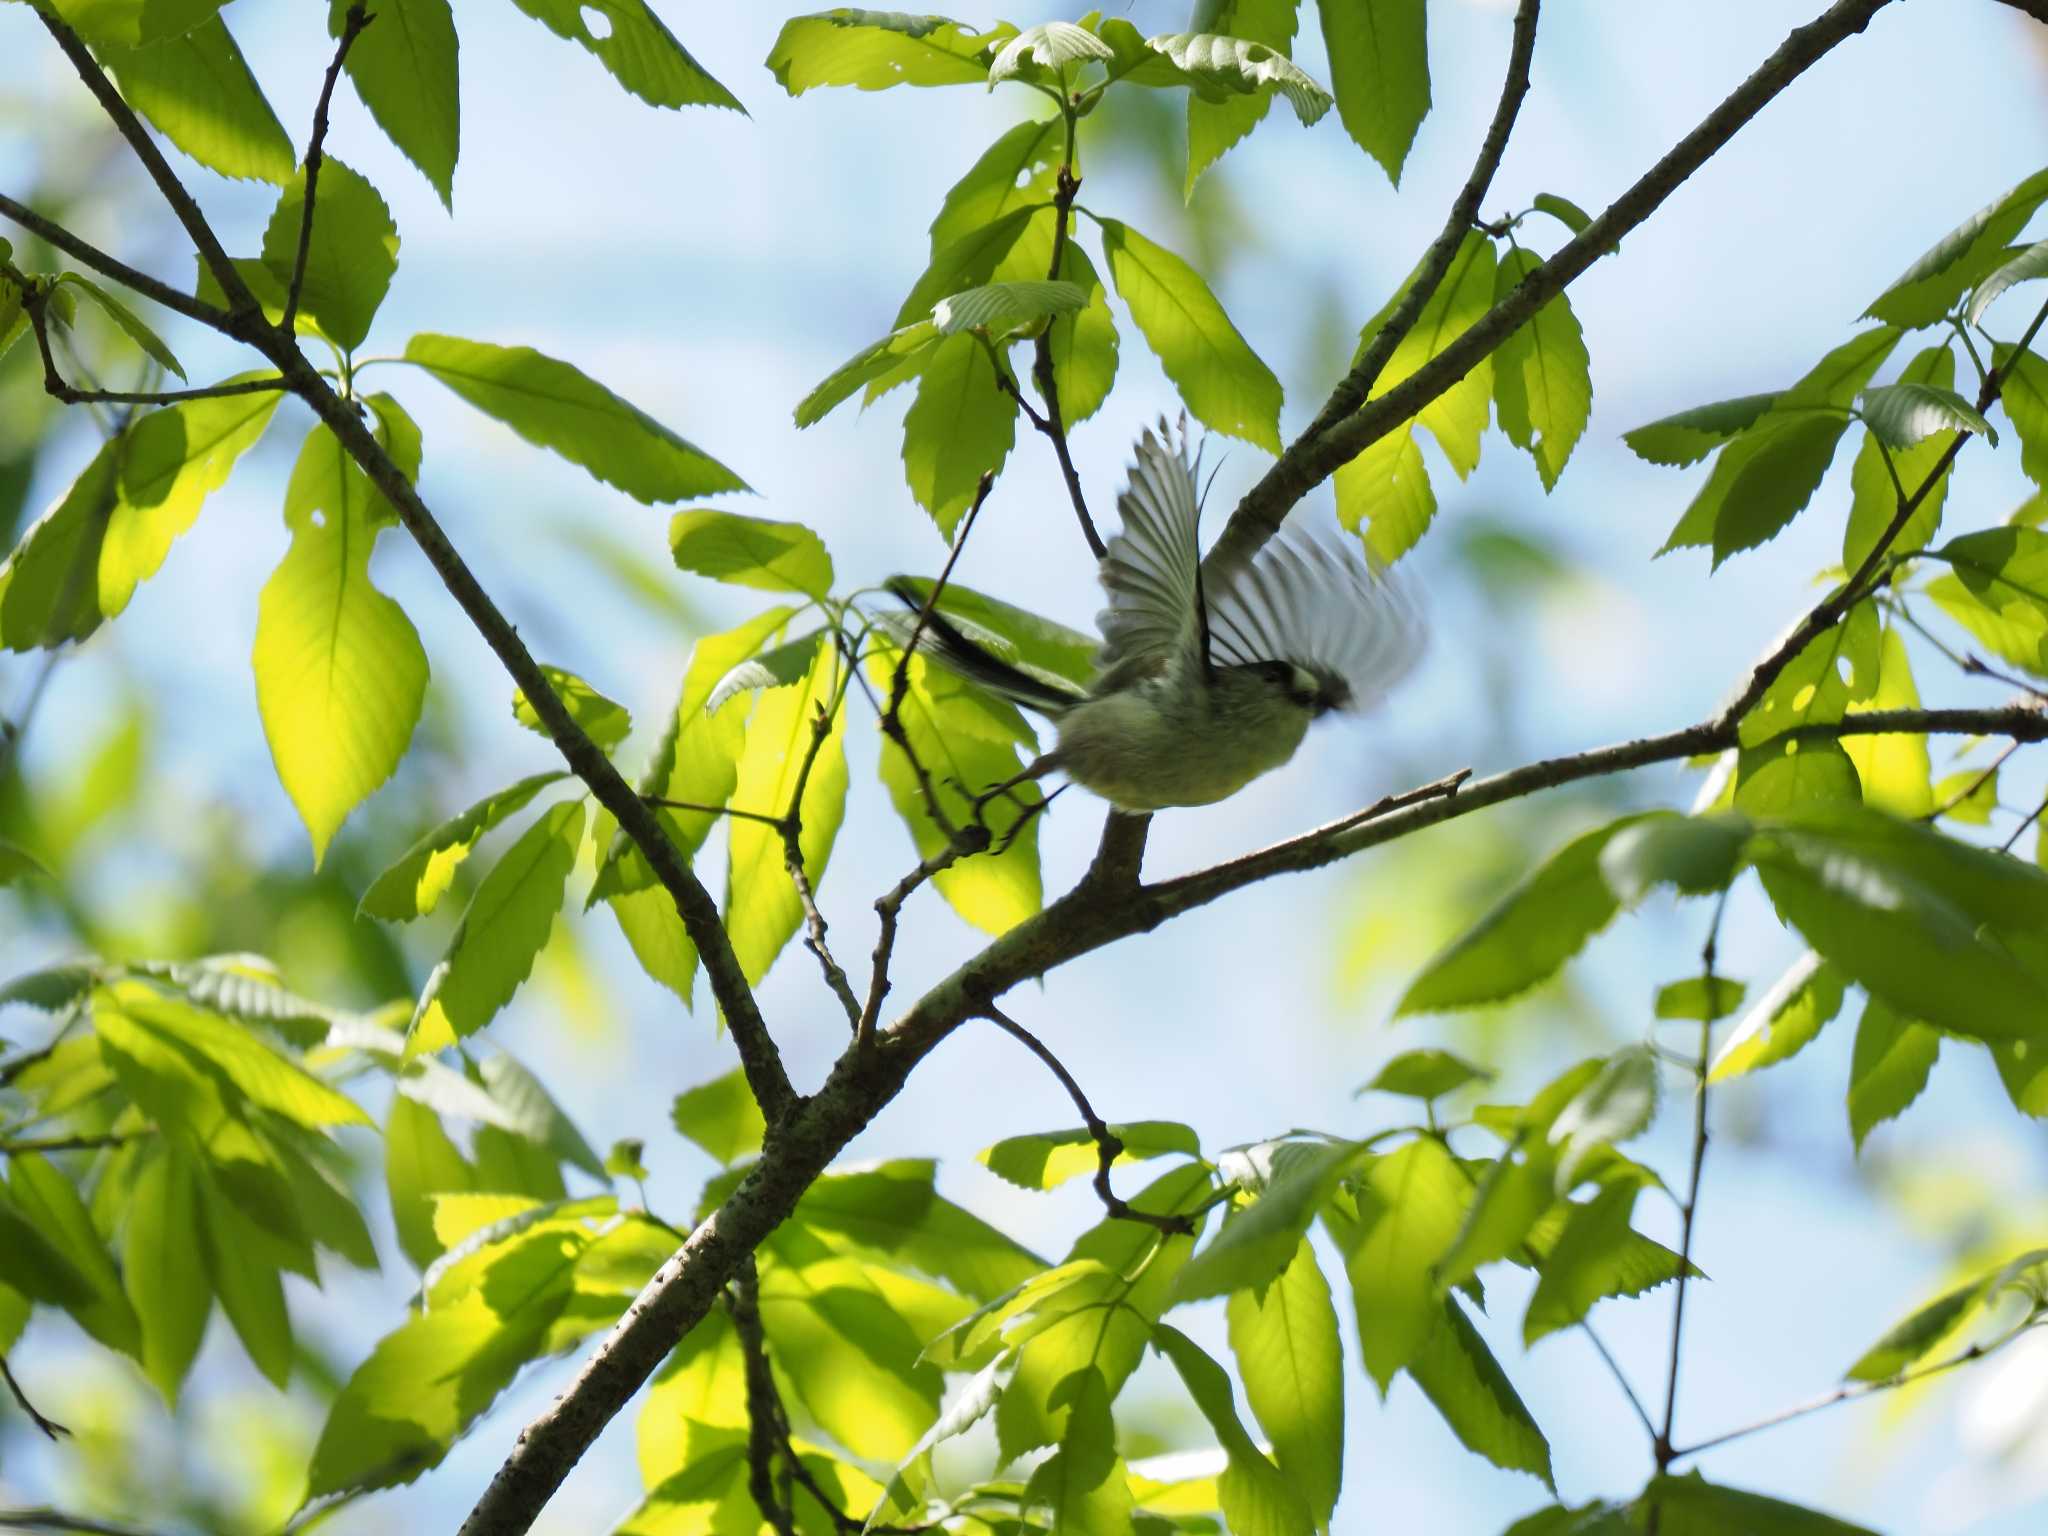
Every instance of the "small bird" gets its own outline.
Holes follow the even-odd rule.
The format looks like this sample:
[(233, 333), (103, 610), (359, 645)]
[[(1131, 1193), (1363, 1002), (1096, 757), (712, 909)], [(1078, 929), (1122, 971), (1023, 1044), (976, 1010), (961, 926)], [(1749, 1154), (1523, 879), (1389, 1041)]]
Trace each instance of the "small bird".
[[(1183, 420), (1178, 432), (1164, 420), (1139, 440), (1127, 490), (1118, 499), (1122, 530), (1110, 539), (1098, 573), (1110, 604), (1099, 615), (1098, 673), (1086, 690), (1025, 672), (965, 636), (936, 609), (924, 615), (917, 646), (963, 677), (1054, 722), (1058, 744), (982, 799), (1056, 770), (1127, 812), (1219, 802), (1293, 757), (1311, 722), (1332, 710), (1362, 711), (1384, 695), (1419, 655), (1423, 631), (1414, 603), (1356, 544), (1334, 548), (1309, 535), (1284, 531), (1246, 562), (1205, 583), (1199, 550), (1196, 470)], [(924, 601), (897, 577), (889, 589), (919, 613)], [(904, 642), (917, 625), (908, 615), (895, 615), (889, 627)]]

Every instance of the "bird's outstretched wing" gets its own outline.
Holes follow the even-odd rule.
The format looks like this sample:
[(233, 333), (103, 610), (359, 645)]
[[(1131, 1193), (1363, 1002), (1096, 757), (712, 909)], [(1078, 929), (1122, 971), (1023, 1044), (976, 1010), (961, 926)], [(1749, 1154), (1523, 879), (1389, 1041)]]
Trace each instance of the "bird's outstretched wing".
[(1371, 561), (1357, 544), (1337, 545), (1288, 529), (1265, 545), (1253, 559), (1209, 587), (1207, 607), (1213, 659), (1222, 666), (1285, 659), (1316, 674), (1331, 706), (1352, 710), (1369, 708), (1410, 669), (1421, 652), (1426, 632), (1416, 603), (1396, 577)]
[(1177, 428), (1162, 419), (1157, 432), (1147, 429), (1139, 441), (1127, 488), (1117, 500), (1122, 529), (1109, 539), (1099, 573), (1109, 604), (1097, 617), (1103, 640), (1097, 663), (1104, 678), (1114, 670), (1155, 671), (1170, 663), (1201, 666), (1204, 660), (1199, 604), (1198, 502), (1193, 459), (1184, 421)]

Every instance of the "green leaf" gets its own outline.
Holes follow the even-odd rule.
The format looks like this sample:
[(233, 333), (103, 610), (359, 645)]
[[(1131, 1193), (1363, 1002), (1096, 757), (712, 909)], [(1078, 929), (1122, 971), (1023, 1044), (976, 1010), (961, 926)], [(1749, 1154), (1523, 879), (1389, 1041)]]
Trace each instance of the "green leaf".
[(1075, 23), (1056, 20), (1026, 28), (1004, 44), (991, 59), (987, 75), (991, 87), (1011, 78), (1038, 79), (1041, 69), (1064, 81), (1071, 76), (1068, 66), (1113, 59), (1114, 51), (1095, 32)]
[[(502, 1129), (543, 1149), (558, 1162), (572, 1164), (596, 1179), (603, 1175), (603, 1163), (537, 1077), (509, 1053), (501, 1051), (483, 1061), (479, 1075), (496, 1111), (483, 1130)], [(483, 1149), (483, 1131), (479, 1131), (479, 1151)]]
[(1670, 885), (1682, 895), (1712, 894), (1726, 889), (1743, 868), (1743, 848), (1752, 827), (1745, 817), (1725, 813), (1688, 817), (1649, 812), (1617, 831), (1600, 852), (1597, 865), (1603, 878), (1618, 900), (1632, 906), (1659, 885)]
[(928, 354), (916, 396), (905, 417), (902, 455), (909, 489), (949, 541), (977, 492), (982, 474), (1000, 470), (1015, 440), (1016, 401), (998, 389), (990, 360), (980, 341), (970, 335), (957, 335), (944, 340)]
[[(1844, 738), (1842, 744), (1854, 765), (1867, 804), (1897, 816), (1912, 818), (1926, 815), (1934, 807), (1927, 736), (1915, 733), (1891, 733)], [(1915, 709), (1921, 704), (1911, 671), (1911, 664), (1897, 623), (1886, 625), (1879, 652), (1877, 687), (1866, 702), (1852, 706), (1851, 713), (1859, 709)]]
[(704, 704), (705, 713), (716, 715), (728, 701), (740, 693), (792, 686), (803, 681), (809, 673), (826, 635), (821, 627), (793, 640), (760, 652), (735, 666), (718, 680)]
[(1549, 1443), (1457, 1298), (1447, 1296), (1441, 1301), (1442, 1317), (1407, 1370), (1462, 1444), (1502, 1468), (1530, 1473), (1555, 1490)]
[[(1195, 184), (1205, 170), (1244, 137), (1265, 117), (1272, 100), (1271, 92), (1230, 93), (1213, 100), (1191, 90), (1187, 110), (1187, 168), (1183, 195), (1191, 200)], [(1222, 0), (1207, 14), (1199, 14), (1191, 24), (1196, 29), (1260, 43), (1282, 55), (1289, 54), (1298, 24), (1298, 0)]]
[[(452, 179), (459, 152), (460, 123), (456, 32), (449, 0), (375, 0), (369, 10), (374, 24), (361, 31), (346, 56), (345, 68), (366, 108), (391, 141), (422, 173), (452, 212)], [(349, 0), (329, 0), (329, 34), (340, 37)]]
[[(977, 1160), (1000, 1178), (1021, 1188), (1037, 1191), (1050, 1190), (1081, 1174), (1093, 1174), (1100, 1164), (1097, 1144), (1086, 1129), (1077, 1129), (1007, 1137), (977, 1153)], [(1114, 1124), (1107, 1129), (1124, 1145), (1115, 1162), (1120, 1165), (1170, 1155), (1200, 1156), (1200, 1140), (1192, 1129), (1178, 1122), (1148, 1121)]]
[(91, 1306), (96, 1294), (93, 1281), (67, 1257), (53, 1237), (47, 1237), (7, 1196), (4, 1184), (0, 1184), (0, 1282), (29, 1300), (70, 1309)]
[(765, 1120), (742, 1071), (738, 1069), (679, 1094), (674, 1101), (671, 1118), (677, 1130), (725, 1166), (759, 1153), (765, 1139)]
[(1270, 1440), (1279, 1470), (1294, 1486), (1320, 1529), (1328, 1527), (1341, 1484), (1344, 1437), (1343, 1357), (1331, 1292), (1305, 1236), (1285, 1269), (1265, 1287), (1232, 1292), (1227, 1305), (1228, 1335), (1249, 1405)]
[(253, 661), (259, 708), (280, 781), (307, 826), (317, 867), (346, 817), (389, 777), (403, 757), (423, 708), (429, 666), (416, 631), (399, 606), (371, 583), (369, 569), (375, 539), (388, 514), (367, 479), (326, 425), (316, 423), (305, 440), (286, 492), (285, 517), (292, 545), (261, 593)]
[(1927, 592), (1946, 612), (2000, 658), (2039, 675), (2048, 675), (2048, 534), (2026, 527), (2001, 527), (1969, 533), (1951, 541), (1937, 553), (1951, 570), (1928, 584)]
[(1846, 991), (1840, 974), (1811, 949), (1801, 956), (1755, 1004), (1723, 1043), (1709, 1070), (1709, 1083), (1763, 1068), (1789, 1058), (1805, 1047), (1839, 1011)]
[(1232, 1213), (1212, 1243), (1193, 1257), (1182, 1270), (1172, 1298), (1174, 1306), (1269, 1283), (1291, 1262), (1311, 1221), (1342, 1179), (1361, 1161), (1362, 1149), (1357, 1143), (1341, 1141), (1325, 1143), (1284, 1142), (1272, 1148), (1270, 1175), (1251, 1204)]
[(1994, 769), (1968, 769), (1949, 775), (1932, 787), (1931, 795), (1943, 818), (1967, 825), (1988, 826), (1998, 805), (1998, 771)]
[(794, 418), (799, 429), (815, 424), (855, 393), (916, 360), (936, 345), (941, 337), (937, 327), (927, 318), (901, 328), (864, 348), (822, 381), (795, 407)]
[(1946, 1340), (1956, 1336), (1985, 1301), (1992, 1299), (2030, 1269), (2048, 1261), (2048, 1248), (2025, 1253), (1926, 1304), (1900, 1322), (1853, 1364), (1845, 1376), (1852, 1381), (1887, 1381), (1925, 1358)]
[(1566, 226), (1574, 236), (1583, 233), (1593, 222), (1592, 217), (1576, 204), (1558, 195), (1546, 192), (1537, 194), (1532, 201), (1531, 210), (1548, 214)]
[(1459, 1234), (1473, 1190), (1469, 1179), (1441, 1142), (1421, 1136), (1365, 1168), (1360, 1183), (1373, 1205), (1359, 1242), (1346, 1253), (1365, 1365), (1384, 1397), (1394, 1375), (1417, 1357), (1442, 1319), (1432, 1270)]
[(1747, 991), (1746, 983), (1721, 976), (1695, 976), (1662, 986), (1657, 992), (1653, 1009), (1655, 1017), (1666, 1020), (1692, 1020), (1711, 1022), (1730, 1016), (1742, 1005)]
[[(1373, 384), (1373, 397), (1386, 393), (1443, 352), (1491, 308), (1496, 293), (1496, 259), (1491, 240), (1475, 231), (1468, 233), (1439, 284)], [(1460, 479), (1467, 477), (1479, 461), (1482, 437), (1489, 418), (1495, 378), (1495, 361), (1488, 357), (1421, 409), (1416, 419), (1429, 430)], [(1362, 329), (1359, 351), (1368, 346), (1392, 307), (1392, 301)], [(1546, 333), (1558, 332), (1556, 323), (1545, 323)]]
[(2048, 953), (2038, 936), (2048, 918), (2048, 876), (2026, 864), (1852, 804), (1813, 804), (1761, 830), (1752, 853), (1778, 912), (1825, 958), (1900, 1015), (1976, 1039), (2042, 1039), (2048, 1008)]
[(1617, 1051), (1607, 1059), (1596, 1076), (1568, 1101), (1550, 1126), (1549, 1139), (1556, 1152), (1556, 1191), (1562, 1196), (1575, 1186), (1589, 1162), (1603, 1149), (1631, 1139), (1649, 1127), (1658, 1105), (1659, 1081), (1656, 1057), (1648, 1046), (1636, 1046)]
[[(1630, 1531), (1655, 1528), (1661, 1536), (1731, 1536), (1735, 1531), (1754, 1536), (1875, 1536), (1874, 1532), (1804, 1508), (1760, 1495), (1710, 1484), (1694, 1473), (1681, 1476), (1655, 1477), (1631, 1509)], [(1655, 1510), (1654, 1527), (1649, 1523)]]
[(280, 1389), (289, 1382), (293, 1360), (293, 1338), (278, 1267), (268, 1260), (264, 1233), (216, 1181), (202, 1178), (199, 1184), (199, 1221), (197, 1235), (188, 1228), (184, 1239), (201, 1238), (210, 1287), (256, 1368)]
[(949, 190), (929, 229), (932, 257), (974, 232), (995, 224), (1019, 209), (1035, 209), (1050, 203), (1054, 188), (1054, 171), (1065, 155), (1063, 118), (1057, 116), (1019, 123), (1001, 135)]
[[(83, 560), (97, 533), (98, 608), (109, 619), (124, 610), (138, 584), (159, 570), (173, 541), (191, 527), (205, 498), (224, 484), (238, 459), (260, 436), (283, 397), (266, 393), (191, 401), (148, 412), (109, 448), (119, 483), (111, 513), (100, 513), (102, 488), (86, 486), (91, 468), (74, 489), (89, 494), (69, 515), (77, 520), (56, 539), (50, 555)], [(71, 497), (45, 524), (64, 518), (73, 501)], [(103, 532), (93, 526), (105, 515)], [(12, 590), (2, 599), (12, 608)]]
[[(625, 740), (631, 730), (631, 717), (626, 708), (600, 693), (580, 677), (555, 667), (544, 665), (540, 669), (573, 720), (602, 751), (609, 753)], [(523, 690), (518, 688), (513, 694), (512, 713), (518, 723), (539, 735), (549, 738), (549, 732)]]
[(1998, 436), (1980, 412), (1952, 390), (1924, 384), (1904, 382), (1864, 390), (1861, 397), (1861, 414), (1873, 433), (1891, 448), (1903, 450), (1942, 430), (1980, 433), (1995, 447)]
[(359, 905), (358, 913), (390, 921), (408, 921), (433, 911), (452, 884), (456, 870), (489, 831), (529, 803), (543, 789), (568, 777), (566, 772), (557, 770), (530, 776), (477, 802), (465, 811), (425, 833), (399, 860), (386, 869), (366, 890)]
[(1424, 460), (1411, 426), (1404, 425), (1380, 437), (1335, 471), (1334, 483), (1339, 521), (1349, 531), (1358, 532), (1363, 526), (1366, 546), (1381, 563), (1391, 565), (1418, 543), (1434, 518), (1437, 507)]
[[(935, 246), (929, 264), (913, 285), (893, 321), (898, 333), (928, 318), (941, 299), (988, 282), (1041, 216), (1051, 212), (1041, 201), (1010, 206), (988, 223), (974, 227), (942, 246)], [(867, 399), (870, 403), (903, 379), (898, 377), (870, 384)], [(1027, 275), (1042, 276), (1049, 268), (1051, 245), (1047, 244), (1044, 258), (1033, 262)]]
[(738, 101), (679, 44), (645, 0), (513, 0), (520, 10), (543, 23), (558, 36), (576, 42), (601, 62), (625, 90), (654, 106), (676, 108), (688, 105), (710, 105), (745, 112)]
[(292, 144), (224, 23), (215, 15), (197, 27), (141, 47), (103, 46), (97, 51), (129, 104), (195, 161), (229, 178), (260, 180), (282, 185), (292, 178), (296, 159)]
[(1809, 725), (1832, 724), (1844, 718), (1852, 704), (1868, 702), (1877, 690), (1881, 653), (1879, 622), (1875, 602), (1857, 602), (1842, 619), (1807, 643), (1784, 667), (1740, 723), (1739, 738), (1744, 748), (1756, 747), (1784, 733)]
[(801, 593), (821, 600), (828, 596), (834, 579), (832, 560), (820, 536), (804, 524), (751, 517), (709, 509), (697, 509), (675, 513), (669, 528), (669, 545), (678, 568), (730, 583), (772, 591)]
[(852, 1172), (826, 1174), (814, 1181), (798, 1203), (797, 1215), (811, 1235), (852, 1256), (869, 1258), (894, 1270), (907, 1266), (940, 1279), (962, 1293), (979, 1299), (992, 1297), (1045, 1271), (1045, 1262), (991, 1226), (937, 1195), (934, 1187), (935, 1165), (929, 1160), (895, 1159)]
[[(348, 353), (362, 345), (396, 271), (399, 239), (386, 203), (370, 183), (331, 154), (324, 159), (316, 187), (315, 212), (301, 292), (301, 310), (317, 322), (322, 332)], [(264, 233), (261, 259), (278, 285), (288, 289), (296, 262), (305, 206), (305, 177), (302, 172), (287, 183)]]
[(1215, 430), (1279, 453), (1280, 383), (1235, 328), (1202, 277), (1183, 260), (1116, 220), (1099, 220), (1103, 247), (1115, 288), (1191, 413)]
[(1869, 306), (1865, 315), (1902, 327), (1917, 328), (1934, 324), (1974, 286), (2004, 264), (2007, 245), (2048, 197), (2048, 169), (2034, 174), (1974, 214), (1922, 255)]
[[(1589, 418), (1592, 399), (1590, 362), (1578, 321), (1562, 292), (1503, 343), (1493, 357), (1494, 399), (1503, 433), (1533, 457), (1546, 492), (1552, 491)], [(1495, 276), (1495, 303), (1503, 300), (1543, 263), (1533, 252), (1513, 247), (1501, 260)]]
[(541, 814), (482, 879), (444, 956), (427, 982), (409, 1030), (409, 1051), (434, 1051), (477, 1032), (502, 1009), (528, 975), (553, 926), (582, 837), (585, 814), (581, 800), (559, 803)]
[(1548, 1334), (1582, 1321), (1594, 1304), (1626, 1285), (1625, 1273), (1635, 1236), (1629, 1222), (1640, 1188), (1632, 1182), (1618, 1182), (1601, 1189), (1588, 1204), (1570, 1204), (1563, 1231), (1541, 1263), (1539, 1280), (1525, 1313), (1523, 1329), (1525, 1345), (1532, 1345)]
[(134, 47), (181, 35), (205, 23), (221, 9), (226, 0), (52, 0), (50, 7), (95, 46)]
[(941, 1395), (941, 1375), (934, 1366), (918, 1363), (920, 1340), (855, 1260), (835, 1256), (800, 1265), (781, 1263), (763, 1267), (759, 1288), (760, 1317), (773, 1356), (788, 1374), (803, 1404), (829, 1434), (858, 1456), (895, 1463), (918, 1440), (936, 1413)]
[(1979, 327), (1984, 311), (2005, 291), (2019, 283), (2048, 276), (2048, 241), (2040, 241), (2023, 249), (1999, 266), (1979, 283), (1968, 308), (1966, 318), (1970, 325)]
[[(918, 655), (910, 658), (899, 721), (916, 762), (923, 767), (946, 815), (957, 827), (972, 818), (969, 795), (981, 786), (1010, 780), (1036, 751), (1033, 734), (1015, 708)], [(999, 935), (1040, 910), (1043, 903), (1036, 816), (1017, 827), (1038, 794), (1034, 788), (1024, 788), (1017, 803), (1001, 797), (985, 809), (996, 851), (954, 862), (933, 878), (940, 893), (961, 918), (985, 932)], [(949, 845), (949, 833), (934, 820), (912, 761), (892, 738), (884, 737), (879, 770), (897, 813), (907, 826), (920, 859), (934, 858)], [(889, 698), (901, 652), (876, 652), (866, 662), (879, 695)]]
[(11, 885), (28, 876), (49, 877), (50, 872), (31, 854), (5, 839), (0, 839), (0, 886)]
[[(1224, 1449), (1229, 1463), (1217, 1484), (1228, 1529), (1243, 1536), (1313, 1536), (1318, 1523), (1296, 1478), (1275, 1466), (1250, 1438), (1237, 1414), (1230, 1380), (1224, 1368), (1183, 1333), (1162, 1323), (1154, 1328), (1153, 1345), (1170, 1360)], [(1328, 1491), (1334, 1503), (1334, 1484)]]
[(930, 86), (980, 82), (989, 78), (989, 42), (1003, 33), (977, 34), (961, 23), (936, 16), (922, 16), (841, 7), (821, 14), (794, 18), (785, 24), (764, 63), (791, 96), (819, 86), (844, 85), (875, 91), (897, 85)]
[(1397, 187), (1409, 148), (1431, 104), (1424, 0), (1330, 0), (1318, 7), (1340, 117), (1354, 140), (1383, 166)]
[(1848, 1096), (1848, 1109), (1853, 1139), (1858, 1151), (1873, 1128), (1898, 1116), (1922, 1093), (1940, 1050), (1940, 1032), (1899, 1016), (1879, 997), (1868, 998), (1857, 1032)]
[(422, 367), (474, 407), (506, 424), (529, 442), (556, 453), (644, 503), (673, 502), (697, 496), (749, 489), (732, 471), (569, 364), (524, 347), (508, 347), (421, 332), (408, 341), (404, 358)]
[(147, 355), (167, 371), (183, 381), (186, 377), (184, 369), (160, 337), (130, 309), (98, 285), (75, 273), (66, 272), (58, 277), (58, 282), (75, 287), (86, 293), (129, 338)]
[[(966, 637), (1029, 674), (1056, 687), (1085, 688), (1095, 675), (1094, 657), (1100, 639), (950, 581), (940, 595), (936, 610), (947, 617)], [(905, 577), (891, 581), (921, 602), (928, 599), (934, 583), (923, 577)]]
[(1379, 1091), (1431, 1101), (1475, 1081), (1489, 1081), (1495, 1074), (1448, 1051), (1434, 1048), (1424, 1048), (1403, 1052), (1388, 1061), (1358, 1092)]
[(1682, 468), (1700, 460), (1755, 425), (1780, 399), (1778, 391), (1741, 397), (1692, 408), (1658, 420), (1623, 434), (1623, 440), (1638, 456), (1653, 463)]
[(443, 1246), (433, 1229), (434, 1197), (445, 1193), (470, 1191), (475, 1188), (475, 1170), (447, 1135), (436, 1112), (402, 1092), (394, 1096), (385, 1129), (385, 1175), (394, 1223), (401, 1248), (417, 1267), (424, 1269), (442, 1254)]
[(1807, 741), (1789, 732), (1739, 754), (1733, 803), (1742, 810), (1760, 816), (1790, 812), (1810, 805), (1861, 801), (1862, 789), (1853, 763), (1838, 741)]
[[(1212, 100), (1238, 96), (1278, 94), (1286, 99), (1303, 125), (1312, 125), (1327, 112), (1334, 99), (1319, 83), (1293, 63), (1285, 48), (1245, 37), (1199, 32), (1155, 36), (1145, 40), (1145, 47), (1167, 59), (1199, 95)], [(1133, 74), (1136, 83), (1154, 84), (1150, 75)]]
[(983, 330), (998, 334), (1029, 321), (1077, 311), (1087, 303), (1088, 296), (1075, 284), (1061, 281), (1029, 280), (998, 282), (964, 290), (939, 301), (933, 310), (932, 321), (941, 334), (951, 336), (964, 331)]
[(140, 1359), (142, 1348), (141, 1326), (109, 1255), (76, 1188), (69, 1179), (41, 1154), (17, 1153), (10, 1157), (6, 1190), (15, 1211), (62, 1260), (68, 1274), (44, 1263), (48, 1277), (60, 1281), (59, 1289), (69, 1290), (72, 1278), (82, 1282), (83, 1290), (58, 1301), (95, 1340), (110, 1348)]
[(1056, 1452), (1034, 1468), (1018, 1502), (1046, 1509), (1054, 1529), (1066, 1536), (1120, 1536), (1133, 1530), (1132, 1499), (1123, 1463), (1116, 1452), (1116, 1433), (1109, 1409), (1113, 1391), (1096, 1365), (1082, 1365), (1061, 1380), (1054, 1394), (1068, 1418)]
[(1645, 818), (1631, 815), (1580, 836), (1519, 883), (1467, 932), (1431, 961), (1401, 997), (1395, 1014), (1448, 1010), (1504, 1000), (1547, 979), (1615, 916), (1620, 902), (1601, 869), (1603, 851), (1617, 834)]
[(1833, 459), (1835, 448), (1848, 423), (1848, 408), (1895, 346), (1901, 334), (1888, 326), (1863, 332), (1829, 353), (1801, 381), (1782, 393), (1721, 451), (1707, 479), (1659, 553), (1686, 546), (1711, 546), (1716, 565), (1737, 552), (1773, 539), (1807, 504)]
[[(814, 890), (822, 878), (844, 815), (847, 775), (844, 747), (845, 710), (841, 707), (838, 652), (821, 645), (805, 687), (772, 689), (761, 694), (746, 724), (744, 746), (738, 757), (730, 804), (777, 818), (795, 812), (800, 819), (802, 864)], [(784, 838), (777, 828), (751, 819), (731, 818), (725, 920), (736, 954), (749, 982), (758, 982), (798, 928), (804, 914), (785, 860)], [(817, 754), (798, 805), (792, 805), (817, 719), (828, 712)]]

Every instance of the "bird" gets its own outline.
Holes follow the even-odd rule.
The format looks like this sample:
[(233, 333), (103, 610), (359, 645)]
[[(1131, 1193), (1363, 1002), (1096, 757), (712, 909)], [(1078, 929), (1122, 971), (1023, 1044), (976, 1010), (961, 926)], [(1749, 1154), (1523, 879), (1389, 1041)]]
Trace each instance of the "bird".
[(917, 615), (889, 615), (898, 645), (911, 644), (966, 680), (1047, 718), (1057, 729), (1057, 746), (978, 798), (977, 804), (1055, 771), (1127, 813), (1219, 803), (1294, 756), (1312, 722), (1334, 711), (1361, 712), (1377, 702), (1414, 665), (1425, 635), (1417, 603), (1359, 544), (1333, 545), (1297, 529), (1284, 529), (1248, 560), (1205, 578), (1200, 554), (1197, 468), (1184, 417), (1177, 427), (1163, 419), (1138, 440), (1126, 488), (1117, 500), (1121, 528), (1106, 544), (1098, 575), (1108, 601), (1096, 620), (1102, 639), (1089, 685), (1024, 671), (966, 636), (901, 576), (884, 584)]

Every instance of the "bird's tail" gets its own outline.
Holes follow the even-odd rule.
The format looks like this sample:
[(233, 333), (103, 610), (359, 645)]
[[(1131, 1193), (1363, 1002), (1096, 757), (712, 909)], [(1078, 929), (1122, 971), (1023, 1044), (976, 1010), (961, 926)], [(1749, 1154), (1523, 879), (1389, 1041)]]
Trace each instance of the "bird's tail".
[(911, 611), (878, 615), (875, 622), (900, 646), (908, 645), (916, 632), (916, 648), (960, 676), (1016, 704), (1054, 719), (1073, 707), (1082, 696), (1078, 689), (1065, 689), (1023, 670), (995, 653), (989, 644), (970, 637), (935, 607), (926, 613), (924, 596), (899, 575), (883, 585)]

